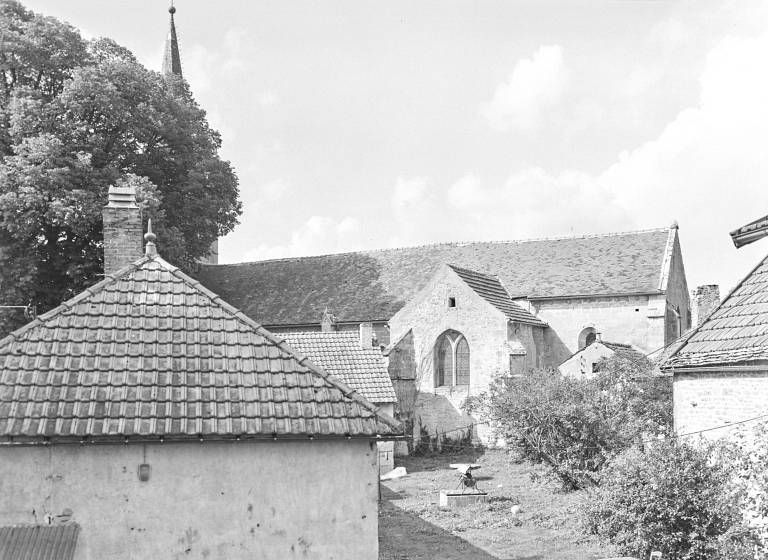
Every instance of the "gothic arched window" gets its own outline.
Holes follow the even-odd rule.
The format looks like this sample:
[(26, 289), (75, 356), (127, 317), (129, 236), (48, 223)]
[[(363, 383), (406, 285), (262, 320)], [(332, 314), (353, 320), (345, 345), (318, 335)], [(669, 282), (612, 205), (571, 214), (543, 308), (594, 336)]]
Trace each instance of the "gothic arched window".
[(470, 350), (466, 338), (460, 333), (450, 329), (439, 336), (434, 346), (435, 382), (436, 387), (446, 386), (469, 385), (470, 379)]

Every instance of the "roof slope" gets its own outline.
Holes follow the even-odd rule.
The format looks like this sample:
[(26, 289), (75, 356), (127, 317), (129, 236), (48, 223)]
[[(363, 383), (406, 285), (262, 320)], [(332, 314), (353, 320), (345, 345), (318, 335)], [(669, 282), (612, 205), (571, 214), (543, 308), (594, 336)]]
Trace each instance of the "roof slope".
[(627, 344), (603, 341), (596, 341), (592, 344), (601, 344), (613, 351), (618, 357), (627, 361), (638, 367), (643, 368), (650, 367), (652, 364), (646, 356), (646, 355)]
[(61, 525), (37, 525), (0, 527), (0, 557), (4, 560), (73, 560), (80, 528), (75, 522)]
[(515, 303), (502, 285), (497, 276), (480, 273), (452, 265), (448, 265), (469, 287), (489, 303), (507, 316), (510, 320), (546, 328), (547, 324)]
[(661, 368), (723, 365), (729, 365), (768, 359), (768, 257), (758, 264), (708, 317), (705, 321), (690, 334), (679, 348), (662, 364)]
[(278, 435), (367, 436), (391, 433), (398, 423), (383, 415), (378, 415), (374, 406), (207, 289), (160, 258), (149, 256), (122, 270), (44, 315), (0, 341), (0, 439), (120, 438), (131, 436), (175, 438), (208, 437), (253, 437)]
[(307, 355), (313, 362), (355, 390), (362, 396), (373, 403), (394, 403), (397, 399), (381, 351), (373, 346), (363, 348), (360, 344), (358, 333), (351, 331), (313, 332), (292, 332), (284, 333), (286, 342), (303, 354)]
[(203, 282), (247, 314), (265, 325), (294, 325), (317, 324), (326, 306), (340, 321), (386, 321), (426, 284), (442, 264), (449, 263), (468, 269), (497, 275), (513, 296), (555, 297), (659, 292), (662, 288), (663, 271), (670, 235), (670, 229), (581, 237), (511, 242), (452, 243), (408, 248), (307, 257), (228, 265), (204, 265), (196, 276)]

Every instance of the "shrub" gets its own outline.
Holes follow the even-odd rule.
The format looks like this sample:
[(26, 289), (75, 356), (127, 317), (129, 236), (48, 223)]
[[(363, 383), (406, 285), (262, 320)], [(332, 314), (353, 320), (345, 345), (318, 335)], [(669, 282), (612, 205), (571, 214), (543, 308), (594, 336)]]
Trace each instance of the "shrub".
[(642, 439), (669, 432), (671, 424), (671, 385), (668, 379), (650, 377), (650, 363), (642, 371), (635, 365), (614, 359), (601, 362), (599, 375), (591, 379), (572, 379), (551, 371), (533, 371), (523, 376), (498, 378), (487, 392), (471, 400), (467, 408), (493, 423), (496, 434), (518, 450), (523, 457), (547, 464), (566, 490), (593, 486), (597, 472), (614, 456)]
[(652, 550), (661, 550), (664, 559), (687, 560), (745, 559), (754, 557), (754, 537), (742, 522), (742, 500), (745, 492), (732, 475), (730, 451), (719, 443), (691, 445), (667, 439), (642, 449), (636, 447), (621, 454), (602, 473), (599, 487), (590, 490), (588, 504), (584, 516), (587, 531), (608, 539), (625, 553), (646, 558)]

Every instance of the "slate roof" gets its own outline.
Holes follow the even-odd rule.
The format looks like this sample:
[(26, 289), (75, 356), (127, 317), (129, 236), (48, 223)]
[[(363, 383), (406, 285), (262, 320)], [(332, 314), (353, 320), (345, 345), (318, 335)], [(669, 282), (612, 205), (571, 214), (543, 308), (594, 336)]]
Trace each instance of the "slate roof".
[(5, 527), (0, 527), (0, 558), (4, 560), (73, 560), (80, 528), (75, 522), (61, 525), (25, 525)]
[(512, 296), (539, 297), (591, 296), (638, 293), (659, 293), (666, 289), (664, 271), (668, 264), (673, 229), (658, 229), (646, 231), (557, 239), (503, 242), (452, 243), (408, 248), (285, 259), (228, 265), (203, 265), (196, 275), (204, 284), (266, 326), (318, 324), (325, 308), (331, 310), (340, 322), (387, 321), (427, 283), (441, 265), (449, 263), (478, 272), (497, 275)]
[(499, 280), (497, 276), (477, 272), (452, 265), (448, 265), (462, 280), (480, 296), (507, 316), (509, 320), (546, 328), (547, 324), (514, 302)]
[(156, 438), (308, 436), (371, 436), (391, 434), (399, 426), (349, 387), (337, 380), (221, 298), (159, 257), (148, 255), (0, 340), (0, 440), (89, 438), (93, 439)]
[(700, 326), (693, 330), (683, 343), (666, 360), (661, 366), (665, 369), (704, 366), (731, 365), (764, 360), (768, 360), (768, 256), (754, 268), (707, 318)]
[(283, 333), (288, 344), (303, 354), (307, 355), (313, 362), (355, 390), (370, 402), (379, 404), (388, 403), (395, 403), (397, 400), (381, 350), (372, 346), (365, 348), (361, 347), (358, 333), (353, 331), (344, 331), (324, 332), (314, 331), (312, 332), (295, 332)]

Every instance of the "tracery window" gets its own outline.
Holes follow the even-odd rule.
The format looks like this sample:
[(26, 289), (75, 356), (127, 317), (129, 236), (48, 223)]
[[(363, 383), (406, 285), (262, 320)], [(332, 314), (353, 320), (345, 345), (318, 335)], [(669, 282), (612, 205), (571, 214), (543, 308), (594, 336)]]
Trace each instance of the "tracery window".
[(465, 385), (469, 385), (470, 379), (470, 350), (466, 338), (460, 333), (450, 329), (438, 337), (434, 347), (435, 381), (435, 387)]

